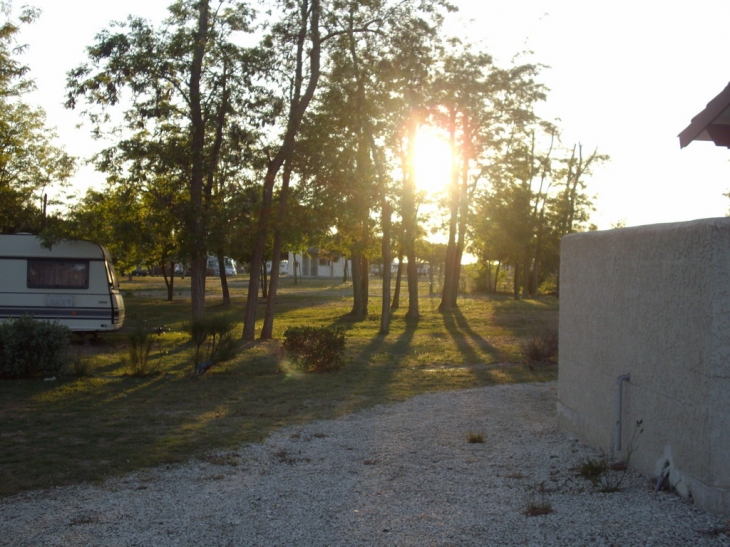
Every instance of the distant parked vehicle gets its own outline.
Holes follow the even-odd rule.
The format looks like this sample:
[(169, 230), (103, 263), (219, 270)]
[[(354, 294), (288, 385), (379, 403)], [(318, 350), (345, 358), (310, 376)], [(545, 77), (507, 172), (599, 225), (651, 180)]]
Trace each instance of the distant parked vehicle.
[[(207, 265), (208, 275), (220, 276), (220, 270), (218, 258), (214, 256), (209, 256), (208, 258)], [(228, 257), (224, 257), (224, 265), (226, 278), (237, 275), (236, 270), (236, 264), (234, 260)]]
[[(279, 266), (279, 275), (284, 275), (288, 274), (288, 260), (281, 260)], [(272, 268), (272, 261), (266, 261), (266, 270), (268, 274), (271, 274)]]
[(89, 241), (79, 240), (63, 240), (53, 245), (51, 249), (45, 248), (36, 236), (28, 234), (0, 235), (0, 320), (27, 315), (39, 320), (56, 321), (74, 331), (85, 332), (112, 331), (121, 328), (125, 315), (125, 308), (111, 257), (103, 246)]

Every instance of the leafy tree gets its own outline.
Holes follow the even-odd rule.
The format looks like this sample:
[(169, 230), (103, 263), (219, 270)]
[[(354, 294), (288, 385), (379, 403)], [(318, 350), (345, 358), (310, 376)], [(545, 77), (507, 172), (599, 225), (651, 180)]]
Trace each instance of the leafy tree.
[[(587, 177), (592, 173), (592, 169), (609, 158), (594, 151), (588, 158), (583, 158), (580, 144), (567, 151), (556, 145), (557, 138), (554, 127), (542, 126), (549, 131), (546, 139), (538, 137), (533, 133), (514, 143), (501, 162), (499, 170), (493, 170), (489, 188), (480, 195), (477, 201), (480, 221), (476, 228), (474, 249), (491, 276), (491, 261), (497, 261), (499, 265), (507, 263), (514, 267), (513, 281), (515, 298), (534, 296), (540, 283), (550, 274), (555, 274), (559, 267), (559, 243), (562, 236), (573, 231), (590, 229), (588, 222), (592, 206), (591, 198), (585, 193)], [(497, 286), (497, 270), (493, 287)], [(544, 142), (544, 149), (540, 149), (540, 141)]]
[(34, 82), (27, 77), (28, 67), (22, 64), (17, 58), (27, 47), (16, 43), (21, 24), (31, 24), (39, 15), (39, 11), (25, 7), (21, 13), (18, 22), (12, 20), (11, 2), (0, 2), (0, 14), (6, 19), (0, 26), (0, 230), (5, 233), (11, 233), (18, 230), (38, 232), (45, 226), (47, 191), (53, 185), (63, 185), (73, 174), (76, 160), (53, 143), (56, 137), (54, 130), (47, 127), (44, 110), (29, 105), (23, 101), (23, 96), (34, 88)]
[(128, 162), (151, 165), (167, 177), (184, 177), (187, 195), (182, 242), (191, 264), (191, 296), (193, 317), (200, 317), (204, 311), (205, 279), (208, 247), (210, 207), (228, 119), (260, 104), (256, 95), (260, 88), (253, 85), (253, 79), (263, 71), (264, 57), (260, 49), (236, 46), (237, 34), (251, 32), (252, 13), (246, 4), (232, 0), (219, 0), (214, 10), (210, 8), (210, 0), (178, 0), (169, 7), (170, 16), (158, 30), (145, 19), (130, 17), (123, 23), (115, 23), (98, 35), (95, 44), (88, 48), (89, 62), (71, 71), (68, 76), (68, 107), (73, 108), (82, 98), (89, 106), (88, 114), (98, 135), (112, 119), (110, 109), (125, 107), (123, 121), (113, 128), (123, 136), (112, 149), (121, 163)]
[[(320, 0), (300, 0), (293, 2), (287, 0), (279, 3), (285, 17), (272, 27), (271, 33), (265, 38), (265, 44), (280, 47), (277, 63), (282, 71), (288, 96), (287, 114), (283, 123), (284, 130), (280, 142), (267, 166), (262, 189), (262, 200), (256, 230), (242, 336), (243, 340), (253, 340), (254, 336), (259, 284), (266, 242), (271, 220), (274, 184), (279, 171), (292, 156), (296, 136), (303, 117), (315, 92), (320, 73), (322, 38), (320, 24), (321, 11)], [(275, 294), (269, 299), (271, 306), (267, 306), (266, 328), (262, 333), (263, 338), (271, 338), (273, 326), (273, 304)], [(275, 288), (278, 277), (279, 256), (273, 262), (272, 273)]]
[(445, 311), (455, 307), (463, 253), (466, 247), (468, 231), (472, 226), (472, 205), (481, 186), (495, 178), (501, 179), (505, 156), (522, 140), (527, 128), (538, 122), (534, 112), (534, 105), (545, 98), (544, 87), (535, 80), (541, 67), (531, 64), (516, 65), (506, 69), (495, 66), (487, 53), (473, 50), (471, 46), (451, 39), (440, 60), (441, 68), (435, 84), (436, 100), (431, 116), (432, 121), (444, 129), (449, 136), (452, 149), (452, 169), (448, 203), (449, 211), (449, 231), (442, 297), (439, 309)]
[(410, 108), (405, 101), (404, 70), (415, 71), (424, 59), (410, 59), (402, 50), (404, 44), (410, 44), (409, 54), (420, 55), (430, 49), (422, 44), (434, 38), (440, 19), (439, 8), (451, 8), (444, 2), (393, 2), (379, 1), (369, 3), (345, 2), (328, 22), (331, 26), (327, 48), (327, 65), (321, 76), (320, 91), (313, 105), (314, 112), (306, 117), (302, 129), (300, 156), (308, 156), (297, 167), (302, 177), (335, 198), (338, 205), (331, 213), (341, 244), (347, 241), (352, 262), (353, 292), (352, 316), (363, 317), (367, 315), (369, 259), (373, 257), (373, 246), (376, 229), (373, 213), (380, 210), (381, 261), (389, 266), (384, 271), (381, 322), (381, 333), (388, 333), (390, 314), (390, 280), (392, 213), (397, 199), (392, 178), (393, 166), (399, 161), (402, 129)]

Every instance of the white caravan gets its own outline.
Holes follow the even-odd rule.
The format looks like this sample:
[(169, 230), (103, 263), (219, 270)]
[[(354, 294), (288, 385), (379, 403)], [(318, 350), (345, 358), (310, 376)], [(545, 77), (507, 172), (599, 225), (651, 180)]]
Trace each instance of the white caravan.
[(29, 234), (0, 235), (0, 320), (27, 315), (39, 320), (56, 321), (74, 331), (83, 332), (114, 331), (122, 326), (125, 314), (124, 304), (109, 253), (103, 246), (84, 240), (64, 240), (53, 245), (51, 249), (43, 247), (39, 238)]

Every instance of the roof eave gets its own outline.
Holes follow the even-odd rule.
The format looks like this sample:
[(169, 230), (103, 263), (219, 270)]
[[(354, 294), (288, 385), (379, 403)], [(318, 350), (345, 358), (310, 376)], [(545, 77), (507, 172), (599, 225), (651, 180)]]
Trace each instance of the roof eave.
[(685, 147), (694, 140), (711, 140), (720, 146), (728, 146), (722, 142), (718, 143), (711, 135), (713, 129), (708, 132), (708, 128), (721, 116), (730, 110), (730, 84), (728, 84), (723, 91), (714, 98), (707, 104), (706, 108), (694, 117), (689, 125), (679, 135), (681, 149)]

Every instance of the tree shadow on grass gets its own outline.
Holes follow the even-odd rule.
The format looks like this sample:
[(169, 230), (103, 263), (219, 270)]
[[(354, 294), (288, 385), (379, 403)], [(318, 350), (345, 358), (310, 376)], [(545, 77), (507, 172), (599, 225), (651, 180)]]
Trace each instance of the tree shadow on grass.
[[(395, 340), (389, 339), (390, 335), (377, 334), (354, 354), (349, 365), (356, 369), (360, 373), (352, 377), (353, 381), (350, 387), (350, 395), (356, 399), (368, 399), (374, 401), (387, 401), (392, 391), (396, 376), (402, 368), (403, 358), (409, 353), (418, 322), (419, 321), (406, 321), (403, 330)], [(394, 329), (391, 323), (391, 335)]]
[(459, 310), (457, 309), (448, 312), (442, 313), (445, 327), (447, 332), (455, 344), (458, 350), (464, 358), (464, 362), (471, 364), (478, 364), (491, 361), (493, 362), (502, 360), (505, 356), (496, 347), (470, 327), (467, 320)]

